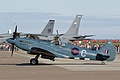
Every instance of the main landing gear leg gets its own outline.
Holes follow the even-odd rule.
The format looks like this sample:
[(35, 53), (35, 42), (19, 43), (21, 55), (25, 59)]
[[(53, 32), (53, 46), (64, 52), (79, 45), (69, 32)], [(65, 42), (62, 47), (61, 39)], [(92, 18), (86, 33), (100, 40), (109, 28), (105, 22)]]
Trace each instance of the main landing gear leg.
[(31, 65), (37, 65), (38, 63), (38, 59), (40, 55), (41, 54), (37, 54), (36, 57), (31, 59), (30, 62)]

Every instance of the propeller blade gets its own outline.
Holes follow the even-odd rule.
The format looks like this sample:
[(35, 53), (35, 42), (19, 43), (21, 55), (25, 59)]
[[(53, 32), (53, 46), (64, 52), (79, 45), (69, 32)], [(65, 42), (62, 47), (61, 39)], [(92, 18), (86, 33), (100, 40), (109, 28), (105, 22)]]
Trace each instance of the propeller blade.
[(16, 24), (14, 35), (13, 33), (13, 38), (14, 40), (17, 36), (17, 25)]
[(58, 30), (56, 30), (58, 39), (59, 39), (60, 43), (60, 46), (62, 44), (59, 33), (58, 34)]
[[(13, 34), (13, 41), (17, 36), (17, 26), (16, 24), (15, 31)], [(14, 43), (12, 43), (12, 47), (11, 58), (13, 56), (14, 48)]]
[(14, 44), (12, 44), (12, 49), (11, 58), (13, 56), (14, 48)]

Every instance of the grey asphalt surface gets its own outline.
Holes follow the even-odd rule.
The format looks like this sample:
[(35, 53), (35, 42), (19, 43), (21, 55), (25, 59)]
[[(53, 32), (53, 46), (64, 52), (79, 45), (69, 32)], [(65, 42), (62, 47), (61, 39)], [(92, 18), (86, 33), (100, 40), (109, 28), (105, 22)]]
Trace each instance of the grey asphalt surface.
[(48, 60), (42, 59), (41, 58), (39, 59), (40, 61), (39, 65), (37, 65), (33, 66), (29, 64), (29, 59), (30, 61), (31, 57), (35, 57), (30, 55), (29, 55), (22, 51), (20, 52), (15, 52), (15, 53), (11, 59), (10, 55), (10, 52), (6, 51), (0, 51), (0, 80), (120, 80), (120, 54), (117, 54), (115, 61), (111, 62), (106, 62), (106, 65), (101, 65), (100, 63), (102, 62), (92, 61), (82, 61), (78, 60), (60, 59), (55, 59), (57, 60), (53, 62)]

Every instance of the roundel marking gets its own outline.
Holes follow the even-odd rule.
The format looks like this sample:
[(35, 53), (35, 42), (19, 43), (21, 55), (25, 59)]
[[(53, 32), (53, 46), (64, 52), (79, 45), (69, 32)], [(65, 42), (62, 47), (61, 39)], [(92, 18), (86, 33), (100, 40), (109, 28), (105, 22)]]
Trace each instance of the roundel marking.
[(79, 53), (79, 49), (77, 48), (72, 48), (71, 53), (74, 55), (78, 55)]

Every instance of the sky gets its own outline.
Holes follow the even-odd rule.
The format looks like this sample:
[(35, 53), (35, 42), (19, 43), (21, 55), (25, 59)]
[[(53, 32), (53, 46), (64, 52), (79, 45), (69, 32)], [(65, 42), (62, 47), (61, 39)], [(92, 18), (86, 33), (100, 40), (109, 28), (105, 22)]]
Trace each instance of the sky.
[(1, 30), (0, 28), (0, 33), (4, 33), (7, 32), (8, 29), (12, 29), (13, 30), (15, 25), (17, 24), (20, 32), (21, 31), (27, 33), (27, 32), (34, 33), (40, 33), (44, 27), (47, 23), (49, 19), (53, 19), (56, 20), (55, 26), (54, 33), (56, 33), (55, 30), (58, 29), (60, 33), (65, 33), (66, 31), (70, 26), (72, 22), (77, 14), (81, 14), (83, 15), (80, 26), (79, 34), (81, 35), (92, 34), (97, 35), (92, 38), (95, 38), (116, 38), (120, 38), (119, 29), (120, 31), (120, 0), (0, 0), (0, 24)]
[(66, 0), (0, 0), (0, 12), (24, 12), (22, 11), (27, 12), (45, 12), (54, 13), (66, 15), (74, 15), (78, 14), (91, 15), (119, 15), (120, 13), (119, 9), (120, 5), (120, 0), (68, 0), (70, 1)]

